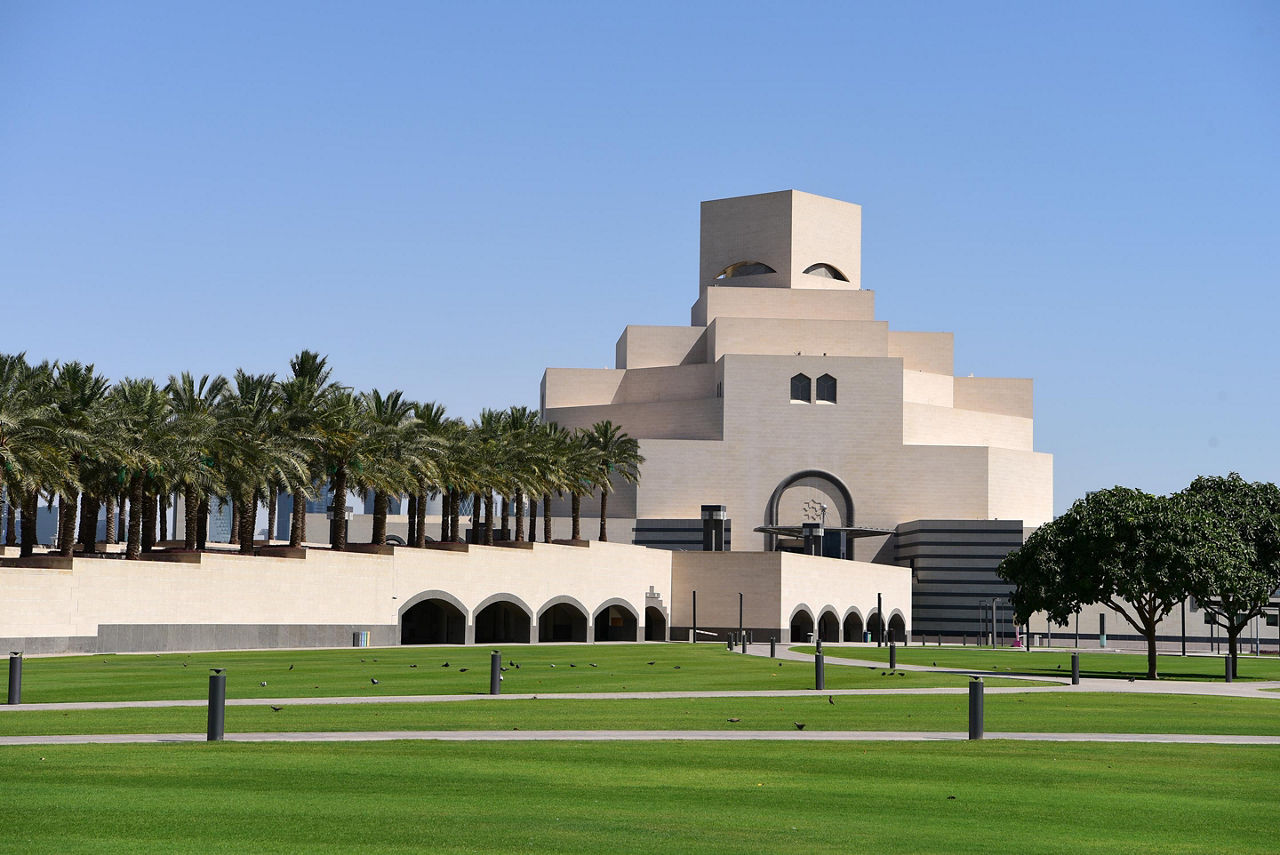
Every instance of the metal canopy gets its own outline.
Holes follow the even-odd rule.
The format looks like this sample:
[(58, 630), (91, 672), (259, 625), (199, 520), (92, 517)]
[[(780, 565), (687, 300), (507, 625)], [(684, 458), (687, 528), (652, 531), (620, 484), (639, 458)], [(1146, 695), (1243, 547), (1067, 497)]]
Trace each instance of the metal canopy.
[[(846, 532), (849, 538), (884, 536), (895, 534), (894, 530), (860, 527), (848, 527), (826, 526), (822, 528), (826, 532)], [(781, 537), (804, 538), (804, 529), (802, 525), (767, 525), (754, 528), (755, 532), (770, 534)]]

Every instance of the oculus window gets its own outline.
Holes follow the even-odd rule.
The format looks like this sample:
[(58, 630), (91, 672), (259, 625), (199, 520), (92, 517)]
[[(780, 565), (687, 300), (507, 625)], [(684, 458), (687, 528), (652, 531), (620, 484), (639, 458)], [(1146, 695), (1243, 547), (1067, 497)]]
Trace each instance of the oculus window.
[(792, 377), (790, 381), (790, 399), (794, 402), (803, 402), (808, 403), (812, 401), (811, 388), (811, 379), (806, 375), (802, 373)]
[(727, 267), (717, 275), (716, 279), (725, 279), (756, 275), (776, 273), (775, 269), (764, 263), (753, 261), (741, 261)]
[(837, 382), (835, 378), (828, 374), (824, 374), (817, 379), (816, 384), (816, 393), (817, 401), (834, 404), (837, 400)]

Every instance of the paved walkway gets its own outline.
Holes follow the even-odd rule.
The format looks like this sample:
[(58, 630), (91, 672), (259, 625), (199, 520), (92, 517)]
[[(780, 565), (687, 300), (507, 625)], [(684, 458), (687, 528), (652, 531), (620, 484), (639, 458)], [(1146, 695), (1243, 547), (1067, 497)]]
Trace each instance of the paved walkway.
[[(690, 731), (546, 730), (540, 731), (412, 731), (227, 733), (225, 741), (250, 743), (271, 742), (358, 742), (404, 740), (463, 742), (590, 741), (595, 742), (633, 741), (800, 741), (805, 742), (850, 741), (964, 741), (969, 737), (963, 732), (905, 731)], [(1177, 734), (1053, 733), (1010, 733), (988, 732), (985, 739), (1029, 741), (1264, 745), (1280, 745), (1280, 736)], [(13, 745), (126, 744), (193, 743), (206, 741), (205, 734), (108, 734), (18, 736), (0, 737), (0, 746)]]

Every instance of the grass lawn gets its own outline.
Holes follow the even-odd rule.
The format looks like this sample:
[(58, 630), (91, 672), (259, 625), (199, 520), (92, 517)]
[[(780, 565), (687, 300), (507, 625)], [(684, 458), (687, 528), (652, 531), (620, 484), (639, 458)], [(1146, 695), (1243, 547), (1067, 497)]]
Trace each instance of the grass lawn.
[(1280, 749), (1268, 747), (1001, 743), (778, 743), (460, 744), (393, 742), (309, 744), (19, 747), (0, 750), (0, 786), (8, 806), (0, 852), (255, 852), (530, 852), (705, 853), (709, 852), (1054, 853), (1134, 853), (1275, 852), (1274, 805), (1280, 801)]
[[(226, 667), (229, 698), (258, 698), (488, 693), (490, 649), (470, 647), (392, 647), (382, 648), (290, 651), (230, 651), (206, 653), (104, 655), (65, 657), (31, 657), (24, 662), (22, 698), (27, 703), (89, 701), (197, 699), (207, 697), (209, 667)], [(504, 693), (812, 689), (814, 674), (812, 664), (733, 654), (717, 644), (554, 645), (511, 645), (504, 648)], [(962, 675), (907, 673), (881, 676), (881, 670), (827, 665), (826, 684), (831, 689), (857, 688), (961, 686), (966, 680)]]
[[(419, 730), (549, 730), (581, 729), (670, 730), (793, 730), (795, 721), (806, 723), (806, 730), (926, 730), (963, 731), (967, 729), (967, 695), (913, 695), (909, 696), (837, 696), (829, 703), (827, 697), (586, 700), (481, 700), (460, 702), (317, 705), (286, 702), (278, 713), (266, 705), (226, 707), (227, 732)], [(1003, 695), (989, 694), (985, 700), (985, 724), (987, 731), (1187, 733), (1280, 735), (1280, 700), (1161, 695), (1083, 693), (1028, 693)], [(205, 707), (170, 707), (114, 710), (0, 712), (0, 735), (87, 733), (204, 733), (207, 724)]]
[[(1030, 650), (910, 646), (897, 648), (897, 663), (969, 670), (995, 671), (1061, 677), (1070, 677), (1071, 653), (1064, 650)], [(1081, 677), (1146, 679), (1147, 665), (1145, 653), (1100, 652), (1080, 652)], [(1224, 656), (1182, 656), (1161, 654), (1157, 657), (1160, 678), (1224, 682)], [(1238, 680), (1280, 680), (1280, 658), (1244, 656), (1238, 658)], [(888, 663), (888, 648), (824, 645), (824, 654), (830, 657), (841, 657)], [(813, 653), (814, 647), (794, 647), (798, 651)]]

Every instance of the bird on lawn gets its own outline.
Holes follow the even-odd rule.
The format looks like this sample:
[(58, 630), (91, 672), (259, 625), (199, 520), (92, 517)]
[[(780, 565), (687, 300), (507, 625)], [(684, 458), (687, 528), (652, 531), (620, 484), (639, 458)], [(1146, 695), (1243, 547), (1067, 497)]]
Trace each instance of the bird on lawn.
[(932, 661), (932, 667), (937, 667), (937, 664), (935, 660), (933, 663)]
[(267, 682), (263, 681), (261, 681), (259, 685), (261, 686), (259, 687), (265, 687), (267, 686)]
[(371, 678), (371, 684), (376, 685), (378, 685), (380, 681), (379, 680), (375, 678)]
[(1135, 682), (1135, 677), (1131, 676), (1128, 678), (1128, 682), (1133, 683)]
[(599, 666), (595, 663), (589, 663), (590, 667), (595, 668), (596, 668)]
[(677, 670), (681, 669), (682, 666), (676, 665), (677, 666), (673, 666), (673, 669)]
[(793, 723), (797, 730), (801, 730), (801, 731), (805, 728), (806, 724), (799, 722), (793, 722)]
[(519, 670), (521, 666), (517, 663), (513, 663), (513, 667), (518, 670)]
[(550, 668), (554, 669), (554, 668), (558, 667), (553, 663), (551, 663), (550, 666)]
[(290, 671), (292, 671), (294, 669), (294, 665), (292, 664), (291, 663), (288, 669)]
[(834, 701), (833, 696), (829, 695), (828, 697), (828, 701), (830, 705), (835, 705)]
[(569, 663), (569, 667), (574, 668), (576, 668), (576, 664), (572, 663)]
[(470, 669), (466, 668), (460, 668), (458, 669), (459, 673), (464, 673), (468, 671)]
[(410, 664), (409, 667), (415, 669), (418, 667), (416, 663), (414, 664)]
[(730, 718), (726, 720), (731, 723), (736, 723), (740, 722), (740, 718)]
[(273, 712), (278, 712), (282, 710), (284, 708), (281, 706), (271, 705), (270, 708)]
[(500, 666), (500, 671), (503, 672), (507, 672), (509, 669), (506, 667)]
[(645, 664), (652, 666), (651, 665), (655, 665), (655, 661), (650, 661)]
[(443, 663), (441, 667), (446, 668), (450, 667), (450, 663), (446, 661), (446, 662)]

